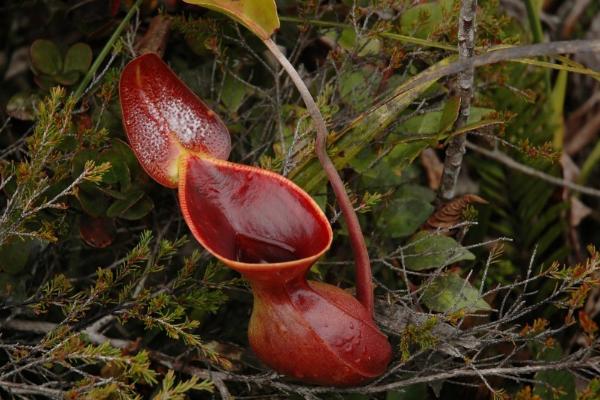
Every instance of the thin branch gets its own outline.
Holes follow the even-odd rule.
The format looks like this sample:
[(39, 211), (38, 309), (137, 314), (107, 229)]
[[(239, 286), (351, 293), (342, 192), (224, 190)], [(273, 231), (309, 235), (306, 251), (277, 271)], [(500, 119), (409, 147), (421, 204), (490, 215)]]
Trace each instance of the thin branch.
[(59, 200), (73, 193), (74, 189), (78, 186), (84, 181), (89, 178), (94, 169), (94, 167), (90, 168), (87, 168), (72, 182), (64, 189), (53, 197), (51, 200), (47, 201), (40, 205), (34, 208), (24, 212), (23, 211), (22, 218), (26, 218), (35, 214), (43, 210), (50, 208), (63, 208), (61, 205), (57, 204)]
[[(453, 137), (446, 148), (446, 154), (443, 172), (439, 194), (442, 200), (448, 201), (454, 198), (456, 185), (460, 172), (465, 151), (466, 134), (462, 134)], [(475, 41), (477, 0), (462, 0), (459, 21), (458, 37), (459, 57), (459, 61), (469, 61), (474, 55), (474, 49)], [(459, 73), (457, 78), (460, 101), (459, 113), (454, 125), (454, 130), (460, 129), (466, 125), (470, 114), (471, 101), (473, 96), (474, 75), (475, 67), (468, 67)]]
[[(230, 395), (224, 383), (226, 381), (251, 383), (258, 385), (266, 385), (289, 393), (293, 392), (310, 396), (315, 394), (332, 392), (341, 393), (376, 393), (395, 390), (415, 384), (469, 377), (476, 377), (503, 376), (521, 380), (520, 376), (545, 371), (574, 369), (572, 370), (594, 369), (600, 362), (600, 357), (589, 357), (590, 352), (579, 352), (572, 355), (566, 361), (535, 363), (502, 367), (479, 368), (471, 364), (449, 370), (444, 370), (443, 365), (439, 366), (443, 372), (432, 373), (430, 371), (425, 375), (398, 380), (385, 384), (376, 383), (362, 387), (348, 388), (343, 389), (335, 387), (309, 387), (280, 381), (277, 374), (241, 375), (226, 372), (214, 371), (192, 366), (182, 362), (176, 358), (157, 351), (149, 350), (148, 354), (152, 360), (169, 368), (175, 370), (204, 379), (209, 379), (214, 381), (223, 399)], [(51, 331), (58, 324), (35, 321), (19, 321), (13, 326), (41, 333), (42, 330)], [(130, 342), (124, 340), (125, 345), (129, 346)], [(0, 382), (1, 387), (6, 382)], [(397, 368), (398, 372), (404, 371)]]
[(0, 387), (6, 389), (9, 393), (23, 395), (39, 395), (44, 396), (48, 398), (55, 399), (64, 399), (64, 392), (60, 390), (48, 388), (43, 386), (37, 385), (31, 385), (6, 381), (0, 381)]
[[(2, 329), (14, 330), (16, 331), (29, 332), (37, 334), (46, 334), (56, 329), (59, 325), (55, 323), (43, 321), (39, 321), (16, 319), (6, 321), (2, 326)], [(113, 347), (117, 348), (124, 349), (131, 345), (131, 342), (121, 339), (109, 338), (98, 331), (107, 325), (105, 323), (112, 321), (112, 315), (110, 315), (110, 321), (107, 321), (107, 317), (100, 319), (82, 331), (88, 338), (91, 343), (98, 344), (109, 342)]]
[(471, 142), (466, 142), (466, 147), (474, 151), (503, 164), (510, 168), (525, 174), (538, 178), (554, 185), (564, 187), (574, 191), (596, 197), (600, 197), (600, 190), (577, 184), (563, 178), (556, 177), (543, 172), (536, 169), (520, 163), (516, 161), (504, 153), (498, 150), (489, 150), (479, 146)]
[(257, 384), (266, 384), (284, 391), (289, 392), (312, 394), (323, 393), (378, 393), (402, 388), (419, 383), (428, 383), (453, 379), (469, 377), (508, 376), (514, 379), (523, 375), (546, 371), (593, 368), (600, 363), (600, 357), (592, 357), (580, 360), (568, 360), (557, 362), (546, 362), (538, 364), (507, 367), (497, 367), (477, 369), (470, 365), (457, 369), (404, 379), (385, 384), (373, 384), (362, 387), (347, 388), (329, 387), (310, 387), (278, 381), (271, 375), (246, 376), (212, 371), (185, 365), (175, 362), (173, 358), (160, 353), (152, 352), (151, 358), (170, 368), (204, 379), (214, 379), (215, 376), (225, 381), (247, 382)]
[(537, 365), (528, 365), (500, 368), (490, 368), (475, 370), (469, 366), (462, 369), (406, 379), (378, 386), (352, 389), (348, 390), (350, 392), (360, 392), (369, 393), (382, 392), (401, 388), (420, 383), (426, 383), (443, 380), (467, 377), (495, 376), (506, 375), (516, 376), (529, 374), (546, 371), (555, 371), (571, 369), (594, 368), (600, 361), (600, 357), (595, 357), (585, 360), (573, 360), (553, 363), (547, 362)]
[[(600, 52), (600, 40), (576, 40), (572, 41), (561, 41), (500, 49), (476, 56), (470, 59), (462, 60), (436, 68), (432, 68), (417, 75), (403, 85), (403, 91), (387, 99), (382, 103), (378, 103), (373, 106), (372, 110), (380, 107), (384, 104), (425, 83), (439, 79), (443, 77), (459, 73), (465, 69), (473, 67), (475, 68), (500, 62), (517, 60), (530, 57), (550, 56), (560, 54), (571, 54), (588, 52), (592, 53), (596, 52)], [(368, 112), (362, 114), (367, 116)]]

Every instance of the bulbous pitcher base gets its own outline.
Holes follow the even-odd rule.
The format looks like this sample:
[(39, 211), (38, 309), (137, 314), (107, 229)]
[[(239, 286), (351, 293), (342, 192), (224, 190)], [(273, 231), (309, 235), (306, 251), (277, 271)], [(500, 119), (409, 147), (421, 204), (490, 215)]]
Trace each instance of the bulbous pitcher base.
[(307, 383), (331, 386), (353, 386), (365, 383), (384, 373), (391, 358), (391, 347), (385, 335), (377, 328), (368, 312), (360, 302), (340, 288), (327, 284), (306, 280), (302, 277), (276, 288), (270, 285), (268, 291), (253, 285), (255, 303), (249, 327), (249, 342), (260, 359), (276, 371)]

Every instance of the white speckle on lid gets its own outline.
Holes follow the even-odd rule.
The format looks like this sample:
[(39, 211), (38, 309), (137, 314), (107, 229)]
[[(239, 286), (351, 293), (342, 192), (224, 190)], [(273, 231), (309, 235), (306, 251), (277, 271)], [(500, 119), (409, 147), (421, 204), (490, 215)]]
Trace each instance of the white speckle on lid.
[(164, 116), (172, 132), (174, 132), (184, 147), (191, 146), (205, 138), (207, 126), (209, 122), (181, 100), (176, 98), (173, 98), (165, 102)]

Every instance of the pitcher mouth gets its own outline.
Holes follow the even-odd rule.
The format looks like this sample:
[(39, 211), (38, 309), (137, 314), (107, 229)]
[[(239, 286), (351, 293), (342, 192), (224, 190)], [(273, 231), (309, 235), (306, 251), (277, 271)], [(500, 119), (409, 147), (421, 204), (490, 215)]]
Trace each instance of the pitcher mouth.
[(179, 169), (180, 173), (179, 190), (180, 207), (185, 220), (192, 233), (204, 248), (228, 266), (241, 272), (279, 270), (310, 266), (331, 247), (333, 236), (332, 229), (325, 215), (313, 199), (297, 185), (279, 174), (258, 168), (225, 161), (203, 154), (188, 154), (180, 158)]

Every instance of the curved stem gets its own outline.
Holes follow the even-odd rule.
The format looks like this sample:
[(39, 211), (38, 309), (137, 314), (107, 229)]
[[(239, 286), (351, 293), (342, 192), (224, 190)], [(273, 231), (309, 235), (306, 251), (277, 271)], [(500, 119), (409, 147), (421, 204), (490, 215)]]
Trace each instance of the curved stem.
[(288, 74), (297, 88), (314, 122), (317, 133), (315, 144), (315, 151), (333, 189), (346, 223), (356, 264), (355, 270), (357, 298), (372, 315), (374, 306), (371, 269), (369, 257), (365, 241), (358, 219), (343, 182), (327, 153), (326, 144), (328, 133), (324, 118), (304, 82), (296, 70), (274, 42), (270, 39), (263, 40), (263, 42)]

